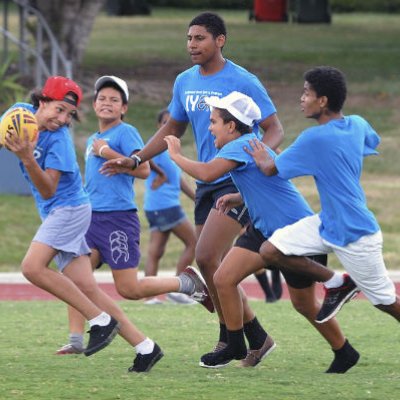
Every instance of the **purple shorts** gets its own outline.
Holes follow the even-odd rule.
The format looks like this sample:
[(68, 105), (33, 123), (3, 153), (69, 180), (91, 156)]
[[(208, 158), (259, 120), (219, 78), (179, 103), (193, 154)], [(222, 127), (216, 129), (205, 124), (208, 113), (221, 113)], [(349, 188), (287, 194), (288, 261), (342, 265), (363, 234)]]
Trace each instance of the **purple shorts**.
[(98, 268), (104, 263), (108, 264), (111, 269), (122, 269), (135, 268), (138, 266), (140, 258), (140, 222), (136, 210), (131, 210), (127, 211), (93, 212), (90, 226), (86, 234), (86, 241), (90, 248), (96, 250), (100, 253), (100, 264), (96, 267)]

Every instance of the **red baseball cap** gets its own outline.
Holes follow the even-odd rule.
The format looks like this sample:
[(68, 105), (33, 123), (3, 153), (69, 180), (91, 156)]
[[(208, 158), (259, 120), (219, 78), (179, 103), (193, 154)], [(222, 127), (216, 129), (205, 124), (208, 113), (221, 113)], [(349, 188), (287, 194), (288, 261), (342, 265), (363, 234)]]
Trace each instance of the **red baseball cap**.
[[(47, 80), (42, 90), (42, 95), (49, 98), (53, 100), (64, 101), (69, 103), (75, 106), (79, 106), (79, 104), (82, 98), (82, 91), (78, 84), (77, 84), (72, 80), (68, 78), (60, 76), (50, 76)], [(70, 98), (66, 97), (70, 92), (73, 96), (74, 100)]]

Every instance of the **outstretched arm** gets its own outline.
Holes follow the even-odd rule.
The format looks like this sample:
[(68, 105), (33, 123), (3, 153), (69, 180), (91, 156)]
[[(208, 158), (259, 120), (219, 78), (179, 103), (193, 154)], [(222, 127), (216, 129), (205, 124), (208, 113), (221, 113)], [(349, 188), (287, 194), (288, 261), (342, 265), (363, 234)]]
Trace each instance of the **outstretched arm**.
[(254, 139), (249, 141), (249, 147), (245, 146), (244, 149), (245, 152), (252, 156), (257, 166), (265, 175), (269, 176), (276, 175), (278, 172), (277, 168), (276, 168), (274, 159), (272, 158), (263, 144), (263, 143), (256, 139)]
[(184, 171), (196, 179), (206, 182), (211, 182), (217, 179), (236, 167), (238, 163), (234, 161), (220, 158), (216, 158), (206, 163), (194, 161), (187, 158), (181, 154), (181, 144), (179, 139), (174, 136), (166, 136), (164, 140), (166, 141), (171, 159)]
[[(93, 153), (97, 156), (103, 158), (107, 160), (111, 160), (119, 158), (124, 157), (123, 154), (119, 153), (111, 148), (108, 143), (108, 142), (102, 139), (98, 139), (93, 141), (92, 148)], [(118, 173), (124, 173), (141, 179), (145, 179), (149, 176), (150, 172), (150, 168), (148, 162), (145, 162), (138, 167), (134, 170), (127, 168), (122, 169), (118, 170)]]
[(140, 165), (139, 160), (142, 162), (149, 160), (154, 156), (160, 153), (166, 149), (166, 144), (163, 138), (168, 135), (172, 135), (180, 138), (184, 133), (188, 123), (177, 121), (171, 117), (170, 117), (167, 122), (159, 129), (142, 150), (135, 154), (138, 158), (134, 159), (129, 157), (118, 158), (105, 162), (100, 171), (105, 174), (111, 175), (116, 173), (120, 168), (128, 168), (133, 169)]

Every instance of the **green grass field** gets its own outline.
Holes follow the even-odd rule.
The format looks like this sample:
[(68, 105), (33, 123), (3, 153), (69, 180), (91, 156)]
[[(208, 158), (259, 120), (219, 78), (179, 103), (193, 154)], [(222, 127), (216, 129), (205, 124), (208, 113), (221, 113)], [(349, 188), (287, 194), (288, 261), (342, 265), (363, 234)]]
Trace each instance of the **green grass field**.
[(127, 371), (135, 354), (121, 338), (117, 338), (108, 348), (88, 358), (81, 356), (56, 356), (52, 353), (64, 343), (67, 335), (65, 306), (56, 301), (2, 302), (0, 317), (0, 357), (1, 361), (0, 386), (0, 399), (5, 400), (90, 400), (144, 399), (149, 400), (217, 400), (221, 399), (244, 400), (321, 400), (397, 400), (400, 387), (400, 364), (397, 349), (400, 337), (397, 322), (377, 311), (365, 300), (349, 303), (338, 316), (342, 327), (350, 341), (362, 355), (359, 364), (344, 375), (324, 374), (333, 357), (333, 353), (312, 327), (292, 309), (288, 300), (271, 305), (258, 301), (252, 303), (261, 321), (277, 343), (277, 349), (255, 369), (241, 369), (235, 364), (214, 371), (198, 367), (198, 358), (215, 344), (218, 326), (215, 319), (198, 306), (163, 305), (150, 307), (138, 302), (123, 301), (121, 305), (135, 323), (150, 337), (157, 341), (165, 352), (165, 356), (149, 374), (131, 374)]
[[(371, 209), (375, 212), (382, 226), (385, 242), (385, 257), (388, 267), (396, 270), (400, 265), (400, 212), (396, 201), (400, 196), (400, 187), (398, 154), (400, 150), (399, 115), (400, 100), (399, 58), (400, 50), (400, 15), (356, 14), (334, 15), (332, 25), (310, 24), (248, 23), (246, 11), (219, 11), (227, 22), (228, 40), (224, 50), (226, 56), (257, 74), (267, 87), (277, 106), (279, 115), (285, 129), (286, 137), (282, 147), (286, 147), (300, 131), (311, 123), (303, 118), (299, 108), (299, 99), (302, 88), (302, 74), (306, 69), (318, 64), (330, 64), (343, 69), (349, 79), (349, 92), (345, 113), (359, 113), (367, 118), (382, 136), (380, 155), (366, 160), (363, 181)], [(150, 17), (109, 17), (102, 14), (96, 19), (79, 78), (85, 89), (85, 100), (81, 108), (82, 122), (75, 125), (75, 139), (81, 161), (86, 137), (97, 129), (91, 106), (92, 86), (95, 79), (102, 74), (116, 74), (127, 80), (133, 93), (127, 120), (137, 127), (146, 141), (154, 132), (156, 112), (168, 104), (175, 75), (191, 65), (185, 49), (187, 24), (200, 10), (156, 9)], [(0, 195), (0, 271), (16, 270), (39, 221), (30, 198), (22, 198)], [(174, 268), (174, 262), (181, 248), (178, 240), (172, 239), (160, 268)], [(308, 179), (297, 180), (302, 191), (318, 211), (318, 200), (313, 182)], [(189, 131), (182, 139), (186, 155), (194, 155), (193, 138)], [(145, 254), (148, 237), (146, 220), (140, 213), (143, 228), (142, 245)], [(140, 205), (143, 194), (143, 182), (137, 181), (136, 188)], [(192, 204), (183, 199), (188, 215), (192, 216)], [(15, 31), (17, 18), (13, 16), (10, 20), (10, 25)], [(336, 261), (332, 258), (333, 266), (338, 267)]]

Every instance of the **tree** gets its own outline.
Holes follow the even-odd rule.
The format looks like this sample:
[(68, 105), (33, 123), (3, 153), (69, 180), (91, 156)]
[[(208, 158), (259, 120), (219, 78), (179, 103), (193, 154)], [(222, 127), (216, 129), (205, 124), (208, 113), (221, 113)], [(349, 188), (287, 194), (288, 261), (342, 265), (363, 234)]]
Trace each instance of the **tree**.
[(30, 5), (40, 11), (52, 30), (60, 45), (65, 55), (72, 63), (74, 76), (79, 75), (80, 67), (93, 25), (96, 17), (104, 5), (105, 0), (31, 0)]

